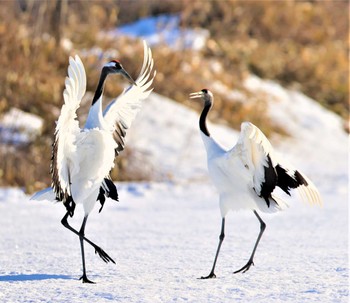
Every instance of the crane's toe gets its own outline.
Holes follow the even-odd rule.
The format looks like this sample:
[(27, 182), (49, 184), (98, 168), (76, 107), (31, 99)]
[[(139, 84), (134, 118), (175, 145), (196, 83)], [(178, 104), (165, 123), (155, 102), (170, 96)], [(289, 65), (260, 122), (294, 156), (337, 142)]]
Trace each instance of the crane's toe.
[(115, 265), (115, 262), (104, 250), (97, 246), (95, 246), (95, 253), (99, 255), (102, 260), (107, 263), (110, 262), (114, 263)]
[(86, 274), (84, 273), (80, 278), (79, 280), (82, 280), (82, 283), (85, 283), (96, 284), (96, 283), (88, 279)]
[(244, 266), (240, 269), (234, 272), (234, 274), (241, 272), (244, 273), (250, 269), (251, 265), (255, 266), (254, 265), (254, 264), (253, 260), (249, 260), (245, 266)]
[(214, 272), (212, 272), (207, 276), (203, 276), (198, 279), (211, 279), (216, 278), (216, 276)]

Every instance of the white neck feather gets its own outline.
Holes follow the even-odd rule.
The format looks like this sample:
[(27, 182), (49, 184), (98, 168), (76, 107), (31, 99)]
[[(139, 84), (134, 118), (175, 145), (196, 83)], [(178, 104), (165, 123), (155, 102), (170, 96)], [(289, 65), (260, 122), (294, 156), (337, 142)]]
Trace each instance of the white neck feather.
[(201, 136), (205, 147), (207, 152), (207, 155), (208, 159), (216, 155), (221, 154), (226, 152), (213, 138), (206, 135), (201, 131)]
[(102, 97), (100, 97), (90, 108), (87, 119), (85, 125), (85, 129), (95, 129), (93, 128), (107, 129), (106, 124), (103, 117), (102, 110)]

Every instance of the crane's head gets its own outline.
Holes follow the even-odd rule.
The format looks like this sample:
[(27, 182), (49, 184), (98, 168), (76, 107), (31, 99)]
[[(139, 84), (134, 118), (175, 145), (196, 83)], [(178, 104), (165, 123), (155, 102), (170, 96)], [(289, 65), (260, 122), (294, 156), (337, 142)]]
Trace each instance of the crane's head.
[(204, 101), (205, 104), (212, 104), (213, 100), (213, 95), (211, 91), (207, 89), (202, 89), (201, 91), (192, 93), (189, 95), (191, 99), (199, 98)]
[(105, 64), (103, 68), (107, 70), (105, 71), (109, 74), (120, 74), (125, 77), (128, 81), (135, 85), (136, 85), (136, 83), (123, 67), (119, 61), (117, 60), (113, 60)]

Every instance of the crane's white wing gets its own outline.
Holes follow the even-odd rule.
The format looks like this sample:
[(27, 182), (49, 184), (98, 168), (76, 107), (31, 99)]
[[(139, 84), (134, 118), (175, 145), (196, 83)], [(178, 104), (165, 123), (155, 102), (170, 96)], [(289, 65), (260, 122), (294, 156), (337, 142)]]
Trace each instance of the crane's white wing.
[(246, 168), (250, 170), (252, 174), (252, 184), (257, 195), (263, 197), (269, 206), (269, 199), (274, 198), (272, 194), (273, 190), (277, 186), (290, 195), (290, 189), (294, 188), (298, 189), (303, 199), (311, 204), (321, 204), (321, 199), (317, 189), (314, 185), (305, 175), (277, 157), (270, 143), (263, 133), (255, 126), (251, 123), (245, 121), (241, 126), (241, 133), (236, 148), (240, 149), (241, 158)]
[(85, 93), (86, 89), (86, 76), (83, 64), (79, 57), (76, 54), (75, 58), (70, 57), (69, 59), (68, 76), (65, 81), (65, 89), (63, 93), (64, 103), (61, 109), (61, 113), (57, 122), (52, 152), (51, 166), (52, 184), (53, 189), (56, 195), (57, 200), (65, 202), (71, 196), (70, 187), (70, 171), (71, 159), (76, 150), (75, 140), (80, 131), (79, 124), (76, 112), (80, 105), (81, 100)]
[(270, 188), (271, 192), (275, 188), (276, 184), (275, 175), (272, 173), (269, 179), (265, 177), (265, 169), (270, 167), (274, 167), (276, 163), (272, 163), (274, 158), (272, 146), (263, 133), (256, 127), (252, 124), (248, 122), (241, 123), (241, 132), (236, 146), (240, 151), (241, 160), (242, 160), (246, 168), (252, 173), (253, 183), (252, 185), (254, 189), (259, 196), (261, 195), (262, 189), (263, 184)]
[(153, 71), (153, 60), (151, 50), (144, 40), (144, 59), (141, 71), (138, 77), (135, 81), (137, 85), (133, 85), (124, 90), (122, 94), (116, 99), (111, 102), (106, 108), (103, 114), (106, 122), (111, 132), (114, 132), (114, 137), (118, 145), (116, 149), (116, 154), (119, 154), (120, 151), (124, 149), (124, 139), (126, 134), (126, 130), (130, 127), (132, 122), (142, 106), (142, 100), (146, 99), (153, 90), (151, 86), (157, 71)]

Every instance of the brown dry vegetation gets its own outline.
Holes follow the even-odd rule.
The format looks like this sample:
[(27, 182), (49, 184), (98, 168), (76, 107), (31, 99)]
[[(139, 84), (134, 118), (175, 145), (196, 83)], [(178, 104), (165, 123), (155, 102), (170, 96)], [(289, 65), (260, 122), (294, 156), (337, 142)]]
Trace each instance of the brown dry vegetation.
[[(229, 99), (219, 91), (215, 91), (216, 103), (211, 119), (238, 127), (242, 120), (249, 120), (255, 123), (268, 134), (277, 131), (284, 133), (264, 116), (265, 96), (251, 96), (241, 85), (243, 79), (250, 72), (264, 78), (273, 79), (287, 86), (297, 88), (347, 119), (349, 108), (348, 54), (349, 24), (347, 1), (239, 1), (233, 0), (219, 1), (155, 1), (142, 0), (138, 1), (111, 0), (101, 1), (42, 1), (20, 0), (0, 2), (0, 62), (2, 69), (0, 76), (0, 115), (13, 106), (45, 118), (44, 134), (30, 145), (10, 149), (0, 145), (0, 186), (9, 185), (23, 186), (30, 192), (50, 183), (49, 169), (52, 135), (62, 102), (62, 94), (69, 55), (97, 46), (103, 50), (116, 49), (125, 68), (135, 77), (141, 64), (142, 44), (138, 41), (121, 37), (112, 41), (99, 38), (98, 32), (147, 16), (163, 13), (180, 13), (183, 27), (201, 27), (209, 30), (210, 38), (205, 48), (199, 52), (187, 51), (175, 52), (163, 45), (153, 49), (156, 68), (158, 73), (155, 83), (155, 91), (183, 103), (197, 107), (188, 102), (188, 93), (212, 86), (213, 80), (218, 80), (228, 87), (240, 89), (248, 99), (244, 103)], [(127, 149), (118, 159), (114, 174), (118, 173), (118, 180), (145, 179), (148, 175), (130, 164), (137, 155)], [(93, 54), (83, 58), (88, 78), (88, 90), (94, 91), (102, 61)], [(122, 90), (114, 81), (113, 86), (107, 83), (105, 96), (114, 96)], [(73, 52), (69, 53), (59, 46), (63, 37), (73, 41)], [(222, 70), (213, 69), (213, 62), (221, 64)], [(86, 100), (82, 111), (90, 104)]]

